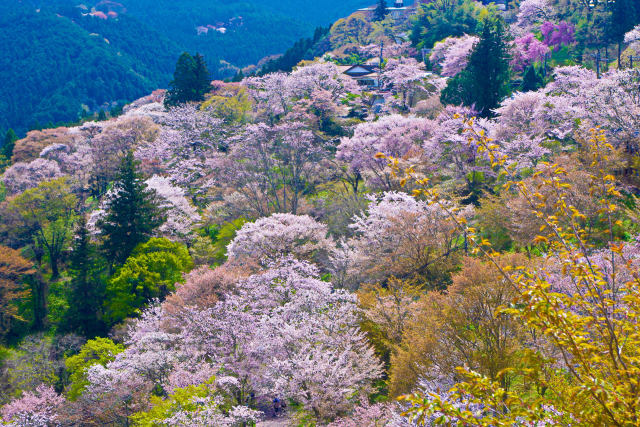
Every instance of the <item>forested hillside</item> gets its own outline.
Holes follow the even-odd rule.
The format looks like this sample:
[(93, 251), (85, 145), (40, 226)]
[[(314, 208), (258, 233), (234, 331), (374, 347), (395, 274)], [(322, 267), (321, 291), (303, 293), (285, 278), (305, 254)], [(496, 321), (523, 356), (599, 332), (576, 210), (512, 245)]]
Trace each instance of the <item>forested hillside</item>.
[[(259, 73), (211, 82), (202, 55), (180, 53), (168, 90), (156, 89), (122, 108), (120, 114), (85, 119), (82, 123), (28, 132), (25, 138), (7, 131), (0, 152), (0, 424), (8, 426), (227, 427), (636, 426), (640, 417), (640, 79), (640, 13), (636, 0), (597, 1), (523, 0), (504, 7), (467, 0), (438, 0), (415, 7), (388, 10), (382, 1), (371, 11), (352, 13), (294, 44), (283, 57), (265, 62)], [(96, 29), (124, 13), (121, 5), (103, 1), (94, 14)], [(16, 69), (15, 80), (29, 73)]]
[(0, 6), (0, 46), (0, 75), (4, 84), (0, 91), (0, 133), (12, 128), (21, 134), (30, 129), (76, 120), (84, 109), (93, 112), (121, 101), (131, 101), (156, 88), (166, 87), (179, 54), (184, 51), (202, 53), (210, 65), (213, 78), (231, 77), (241, 67), (255, 63), (265, 56), (282, 53), (299, 38), (312, 36), (317, 25), (326, 24), (366, 3), (361, 0), (343, 1), (326, 0), (321, 2), (296, 1), (282, 2), (171, 1), (89, 2), (82, 3), (70, 0), (4, 0)]

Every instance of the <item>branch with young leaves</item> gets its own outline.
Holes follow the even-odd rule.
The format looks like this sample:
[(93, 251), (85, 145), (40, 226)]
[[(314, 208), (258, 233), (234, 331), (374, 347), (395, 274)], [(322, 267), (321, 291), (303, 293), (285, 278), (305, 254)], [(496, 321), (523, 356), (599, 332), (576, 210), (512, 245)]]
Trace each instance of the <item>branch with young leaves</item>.
[[(640, 312), (640, 300), (638, 268), (625, 251), (625, 242), (614, 242), (613, 228), (622, 224), (615, 218), (619, 210), (615, 201), (621, 197), (613, 176), (605, 170), (612, 148), (602, 132), (593, 128), (584, 148), (590, 155), (590, 195), (598, 200), (601, 207), (598, 213), (607, 226), (609, 238), (608, 258), (604, 256), (605, 270), (594, 254), (596, 249), (584, 227), (586, 217), (570, 201), (571, 183), (566, 180), (566, 169), (555, 163), (543, 162), (533, 176), (539, 183), (536, 188), (530, 188), (518, 175), (517, 168), (483, 132), (474, 130), (474, 119), (467, 119), (465, 132), (468, 143), (476, 146), (479, 153), (488, 158), (492, 167), (504, 181), (503, 191), (516, 190), (542, 224), (534, 243), (545, 244), (547, 261), (556, 262), (559, 277), (569, 280), (570, 289), (559, 290), (550, 271), (516, 266), (501, 268), (496, 261), (496, 253), (485, 239), (450, 207), (435, 188), (430, 187), (428, 178), (417, 178), (412, 167), (400, 168), (397, 160), (378, 153), (377, 158), (387, 158), (390, 169), (403, 187), (408, 181), (416, 184), (415, 197), (423, 197), (447, 211), (451, 219), (466, 235), (473, 253), (486, 257), (517, 290), (518, 295), (511, 306), (502, 308), (498, 313), (511, 315), (519, 319), (529, 328), (549, 340), (560, 356), (555, 377), (543, 384), (545, 393), (534, 395), (503, 390), (498, 382), (493, 382), (467, 369), (461, 368), (460, 372), (467, 380), (456, 385), (446, 398), (433, 394), (426, 396), (418, 394), (403, 397), (412, 405), (405, 414), (423, 425), (427, 419), (440, 424), (509, 425), (540, 421), (576, 425), (637, 425), (639, 421), (637, 409), (640, 392), (637, 379), (640, 375), (640, 334), (636, 325)], [(520, 375), (528, 380), (541, 381), (531, 369), (520, 369)], [(623, 272), (627, 275), (624, 283), (617, 283)], [(482, 410), (468, 410), (479, 405)]]

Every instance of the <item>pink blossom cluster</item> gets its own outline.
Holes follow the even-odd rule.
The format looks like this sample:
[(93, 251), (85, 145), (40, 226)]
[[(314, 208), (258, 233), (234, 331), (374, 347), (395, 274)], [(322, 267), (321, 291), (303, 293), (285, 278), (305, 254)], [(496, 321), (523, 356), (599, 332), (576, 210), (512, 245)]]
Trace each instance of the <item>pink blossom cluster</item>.
[(461, 37), (449, 37), (440, 42), (436, 43), (430, 56), (430, 61), (435, 64), (441, 66), (441, 75), (449, 77), (453, 77), (464, 69), (468, 62), (468, 58), (474, 46), (479, 40), (476, 36), (465, 35)]
[(534, 63), (542, 60), (549, 51), (548, 45), (538, 40), (532, 33), (529, 33), (524, 36), (515, 39), (512, 58), (511, 65), (516, 71), (522, 71)]
[(543, 43), (552, 48), (556, 51), (558, 51), (562, 45), (568, 45), (575, 42), (575, 29), (574, 25), (565, 21), (562, 21), (556, 24), (548, 21), (541, 25), (540, 30), (544, 38)]
[(376, 189), (391, 189), (397, 187), (397, 182), (387, 167), (387, 161), (383, 159), (376, 159), (375, 154), (381, 153), (401, 159), (415, 159), (420, 157), (421, 151), (420, 143), (428, 136), (430, 122), (424, 119), (394, 114), (382, 117), (377, 121), (363, 123), (355, 127), (353, 136), (349, 138), (342, 138), (336, 152), (337, 159), (348, 164), (351, 171), (362, 176), (370, 187)]
[(553, 18), (555, 14), (551, 2), (548, 0), (523, 0), (519, 5), (519, 9), (517, 17), (516, 27), (525, 32), (530, 32), (538, 24), (543, 21), (547, 21)]
[[(168, 311), (159, 306), (150, 307), (129, 331), (126, 350), (105, 367), (98, 365), (89, 368), (86, 398), (123, 402), (128, 393), (148, 393), (151, 389), (168, 391), (187, 382), (202, 382), (201, 372), (220, 372), (217, 387), (241, 407), (250, 401), (250, 394), (294, 399), (322, 417), (330, 418), (349, 409), (352, 398), (367, 396), (373, 380), (381, 374), (381, 367), (359, 326), (355, 297), (346, 291), (335, 289), (329, 283), (319, 280), (317, 268), (310, 264), (289, 259), (280, 261), (267, 270), (239, 281), (234, 292), (227, 294), (225, 299), (207, 307), (200, 308), (184, 306), (178, 311)], [(232, 414), (249, 417), (256, 413), (239, 407)]]
[(20, 398), (16, 399), (5, 405), (1, 408), (0, 412), (5, 425), (15, 427), (34, 426), (54, 426), (61, 425), (56, 422), (57, 416), (56, 411), (63, 405), (65, 401), (64, 397), (59, 395), (51, 386), (39, 385), (34, 392), (25, 391)]
[(252, 261), (273, 262), (285, 256), (292, 256), (300, 260), (314, 261), (319, 262), (326, 261), (328, 254), (333, 248), (333, 243), (327, 236), (327, 226), (306, 215), (294, 215), (286, 213), (277, 213), (267, 217), (261, 218), (254, 222), (247, 223), (237, 232), (236, 236), (226, 249), (229, 262), (234, 263), (245, 261)]
[(624, 41), (626, 43), (630, 44), (633, 49), (637, 52), (640, 51), (640, 25), (638, 25), (625, 34)]

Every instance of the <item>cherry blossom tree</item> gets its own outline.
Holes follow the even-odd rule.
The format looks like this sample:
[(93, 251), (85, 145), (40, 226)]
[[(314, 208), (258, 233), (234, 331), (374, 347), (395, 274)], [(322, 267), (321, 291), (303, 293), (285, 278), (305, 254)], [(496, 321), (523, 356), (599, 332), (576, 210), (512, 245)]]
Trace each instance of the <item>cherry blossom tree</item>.
[(216, 383), (237, 406), (251, 403), (251, 394), (294, 399), (320, 419), (329, 419), (347, 410), (353, 399), (365, 398), (370, 390), (372, 381), (380, 375), (381, 367), (358, 325), (359, 320), (354, 296), (342, 290), (333, 289), (330, 283), (319, 280), (317, 268), (310, 264), (289, 259), (272, 265), (270, 269), (240, 280), (222, 299), (199, 307), (185, 305), (179, 306), (169, 302), (151, 307), (131, 326), (126, 340), (127, 348), (104, 367), (99, 364), (88, 369), (87, 376), (89, 384), (81, 399), (87, 402), (102, 399), (112, 407), (110, 418), (122, 417), (134, 411), (144, 410), (149, 392), (163, 396), (181, 387), (203, 383), (207, 375), (219, 374)]
[(529, 32), (537, 24), (543, 21), (551, 19), (554, 17), (554, 11), (550, 1), (548, 0), (525, 0), (520, 3), (516, 26), (520, 28), (525, 32)]
[(1, 178), (9, 195), (14, 195), (29, 189), (37, 187), (42, 182), (62, 177), (64, 175), (56, 161), (39, 158), (28, 163), (20, 162), (15, 163), (5, 171)]
[(562, 21), (556, 24), (548, 21), (541, 25), (540, 30), (544, 38), (543, 43), (552, 48), (556, 51), (558, 51), (562, 45), (568, 45), (575, 42), (575, 28), (572, 24), (565, 21)]
[(185, 191), (181, 188), (173, 185), (169, 179), (155, 175), (145, 182), (148, 188), (155, 191), (160, 201), (160, 208), (165, 209), (167, 220), (158, 230), (160, 235), (173, 238), (184, 239), (192, 230), (195, 224), (200, 221), (200, 217), (196, 210), (185, 197)]
[(607, 137), (609, 141), (623, 148), (632, 149), (637, 146), (636, 133), (640, 126), (640, 97), (637, 88), (639, 78), (637, 72), (633, 70), (611, 70), (603, 75), (598, 79), (595, 72), (576, 66), (569, 67), (559, 67), (554, 70), (554, 80), (544, 89), (546, 93), (555, 97), (563, 97), (565, 101), (574, 111), (574, 118), (581, 120), (584, 124), (599, 126), (607, 131)]
[(640, 25), (635, 26), (632, 30), (625, 34), (624, 41), (625, 43), (629, 43), (631, 48), (635, 50), (636, 52), (640, 51)]
[(534, 63), (543, 59), (545, 55), (549, 52), (549, 48), (547, 44), (539, 41), (531, 32), (521, 37), (515, 39), (513, 50), (513, 54), (511, 62), (511, 66), (517, 71), (522, 71)]
[[(394, 58), (415, 56), (415, 49), (412, 48), (409, 42), (385, 44), (382, 51), (383, 58)], [(367, 59), (379, 57), (380, 53), (380, 45), (375, 43), (374, 43), (363, 46), (358, 46), (357, 51), (360, 56)]]
[[(462, 130), (465, 126), (463, 117), (473, 117), (477, 113), (471, 108), (447, 106), (436, 119), (433, 123), (430, 136), (424, 141), (423, 145), (425, 164), (429, 171), (449, 181), (462, 194), (468, 197), (472, 203), (482, 187), (492, 175), (492, 171), (488, 166), (487, 159), (476, 151), (474, 144), (463, 134)], [(494, 123), (490, 121), (481, 119), (474, 122), (475, 131), (489, 132)]]
[(510, 98), (504, 101), (499, 108), (495, 110), (498, 115), (491, 136), (496, 139), (513, 160), (524, 166), (529, 166), (536, 163), (541, 157), (550, 151), (541, 145), (547, 140), (563, 140), (575, 130), (575, 110), (568, 105), (563, 97), (548, 96), (542, 91), (536, 92), (516, 93)]
[(333, 257), (334, 275), (339, 282), (345, 286), (356, 288), (362, 283), (371, 283), (382, 282), (393, 276), (437, 288), (447, 284), (449, 272), (454, 268), (457, 246), (454, 228), (443, 209), (424, 201), (419, 201), (407, 194), (395, 192), (387, 192), (378, 197), (370, 197), (370, 204), (365, 214), (355, 217), (352, 226), (355, 236), (342, 244)]
[(169, 314), (180, 312), (185, 307), (196, 307), (201, 309), (212, 306), (234, 290), (237, 283), (241, 280), (246, 278), (250, 274), (254, 272), (252, 268), (248, 268), (247, 264), (238, 267), (224, 264), (213, 269), (209, 267), (204, 267), (198, 268), (190, 272), (186, 277), (185, 283), (176, 285), (176, 292), (168, 297), (163, 304), (163, 309)]
[(401, 96), (401, 107), (406, 109), (406, 104), (410, 94), (411, 89), (417, 84), (427, 77), (427, 74), (416, 60), (412, 58), (407, 58), (393, 59), (389, 59), (381, 75), (381, 82), (384, 88), (392, 89)]
[(388, 190), (399, 188), (398, 182), (392, 177), (385, 160), (374, 158), (378, 152), (409, 161), (418, 159), (422, 152), (420, 145), (428, 134), (431, 123), (425, 119), (395, 115), (384, 116), (374, 122), (366, 122), (359, 125), (355, 128), (353, 137), (347, 138), (342, 138), (336, 153), (337, 159), (348, 164), (351, 172), (357, 176), (363, 177), (370, 188)]
[(326, 263), (328, 255), (334, 246), (332, 241), (327, 238), (327, 227), (307, 215), (294, 215), (286, 213), (277, 213), (268, 217), (259, 219), (255, 222), (246, 224), (237, 232), (236, 236), (227, 248), (228, 261), (232, 263), (242, 262), (249, 260), (273, 262), (285, 256), (292, 256), (300, 260), (315, 261), (319, 263)]
[(366, 396), (372, 380), (380, 374), (380, 366), (364, 336), (359, 330), (354, 297), (345, 291), (333, 289), (329, 283), (318, 280), (318, 271), (312, 265), (288, 260), (262, 274), (252, 276), (238, 285), (238, 296), (229, 298), (225, 304), (226, 311), (230, 309), (243, 316), (225, 316), (226, 322), (233, 322), (234, 317), (244, 324), (247, 316), (255, 321), (248, 326), (259, 330), (251, 332), (244, 348), (247, 359), (234, 361), (245, 377), (252, 377), (252, 382), (259, 392), (293, 398), (300, 402), (317, 417), (323, 419), (330, 418), (348, 408), (350, 399)]
[(468, 57), (473, 47), (479, 40), (476, 36), (465, 35), (461, 37), (449, 37), (435, 45), (430, 57), (430, 61), (441, 67), (441, 73), (443, 76), (452, 77), (462, 71), (466, 66), (468, 61)]
[(287, 212), (296, 213), (300, 204), (300, 194), (319, 177), (318, 164), (329, 155), (327, 146), (322, 140), (318, 140), (303, 122), (291, 121), (272, 126), (262, 123), (247, 126), (242, 134), (231, 141), (228, 153), (220, 153), (210, 161), (215, 174), (212, 179), (218, 186), (230, 188), (230, 195), (236, 199), (236, 217), (244, 215), (251, 217), (265, 216), (273, 212)]
[(310, 97), (314, 91), (321, 89), (331, 94), (331, 99), (335, 102), (348, 93), (358, 91), (357, 85), (349, 78), (341, 73), (335, 64), (320, 62), (298, 68), (290, 74), (282, 73), (271, 73), (263, 76), (247, 78), (243, 82), (249, 89), (250, 94), (256, 102), (257, 112), (265, 114), (269, 123), (273, 123), (282, 116), (290, 112), (296, 102), (303, 98)]
[(14, 400), (2, 407), (0, 411), (5, 425), (13, 427), (28, 427), (59, 426), (57, 411), (64, 404), (65, 398), (56, 393), (52, 386), (41, 385), (36, 388), (34, 392), (25, 391), (20, 398)]
[(135, 156), (145, 164), (150, 165), (161, 165), (159, 171), (169, 176), (172, 183), (186, 189), (192, 195), (203, 196), (207, 188), (205, 179), (208, 173), (206, 158), (221, 149), (225, 148), (224, 140), (227, 135), (227, 131), (223, 125), (223, 120), (215, 117), (209, 112), (200, 110), (194, 105), (186, 104), (169, 109), (168, 113), (162, 119), (163, 128), (158, 137), (155, 141), (142, 144), (136, 149)]
[(350, 92), (358, 92), (358, 85), (350, 78), (343, 74), (336, 65), (330, 62), (321, 62), (297, 68), (289, 75), (289, 86), (292, 92), (293, 97), (297, 99), (308, 97), (316, 90), (321, 89), (329, 92), (333, 101), (337, 101), (343, 96)]
[(128, 150), (132, 148), (135, 142), (135, 133), (130, 130), (124, 130), (114, 126), (106, 128), (99, 134), (91, 140), (90, 148), (91, 188), (94, 196), (101, 196), (106, 192), (109, 182), (115, 178), (121, 159)]

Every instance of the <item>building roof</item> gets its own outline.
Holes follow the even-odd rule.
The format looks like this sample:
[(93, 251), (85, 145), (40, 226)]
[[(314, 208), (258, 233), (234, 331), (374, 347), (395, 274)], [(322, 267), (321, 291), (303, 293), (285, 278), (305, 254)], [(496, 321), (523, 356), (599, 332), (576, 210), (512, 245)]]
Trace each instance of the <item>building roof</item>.
[(368, 75), (376, 72), (376, 67), (370, 65), (362, 64), (357, 64), (348, 68), (348, 69), (343, 72), (351, 77), (360, 77)]

